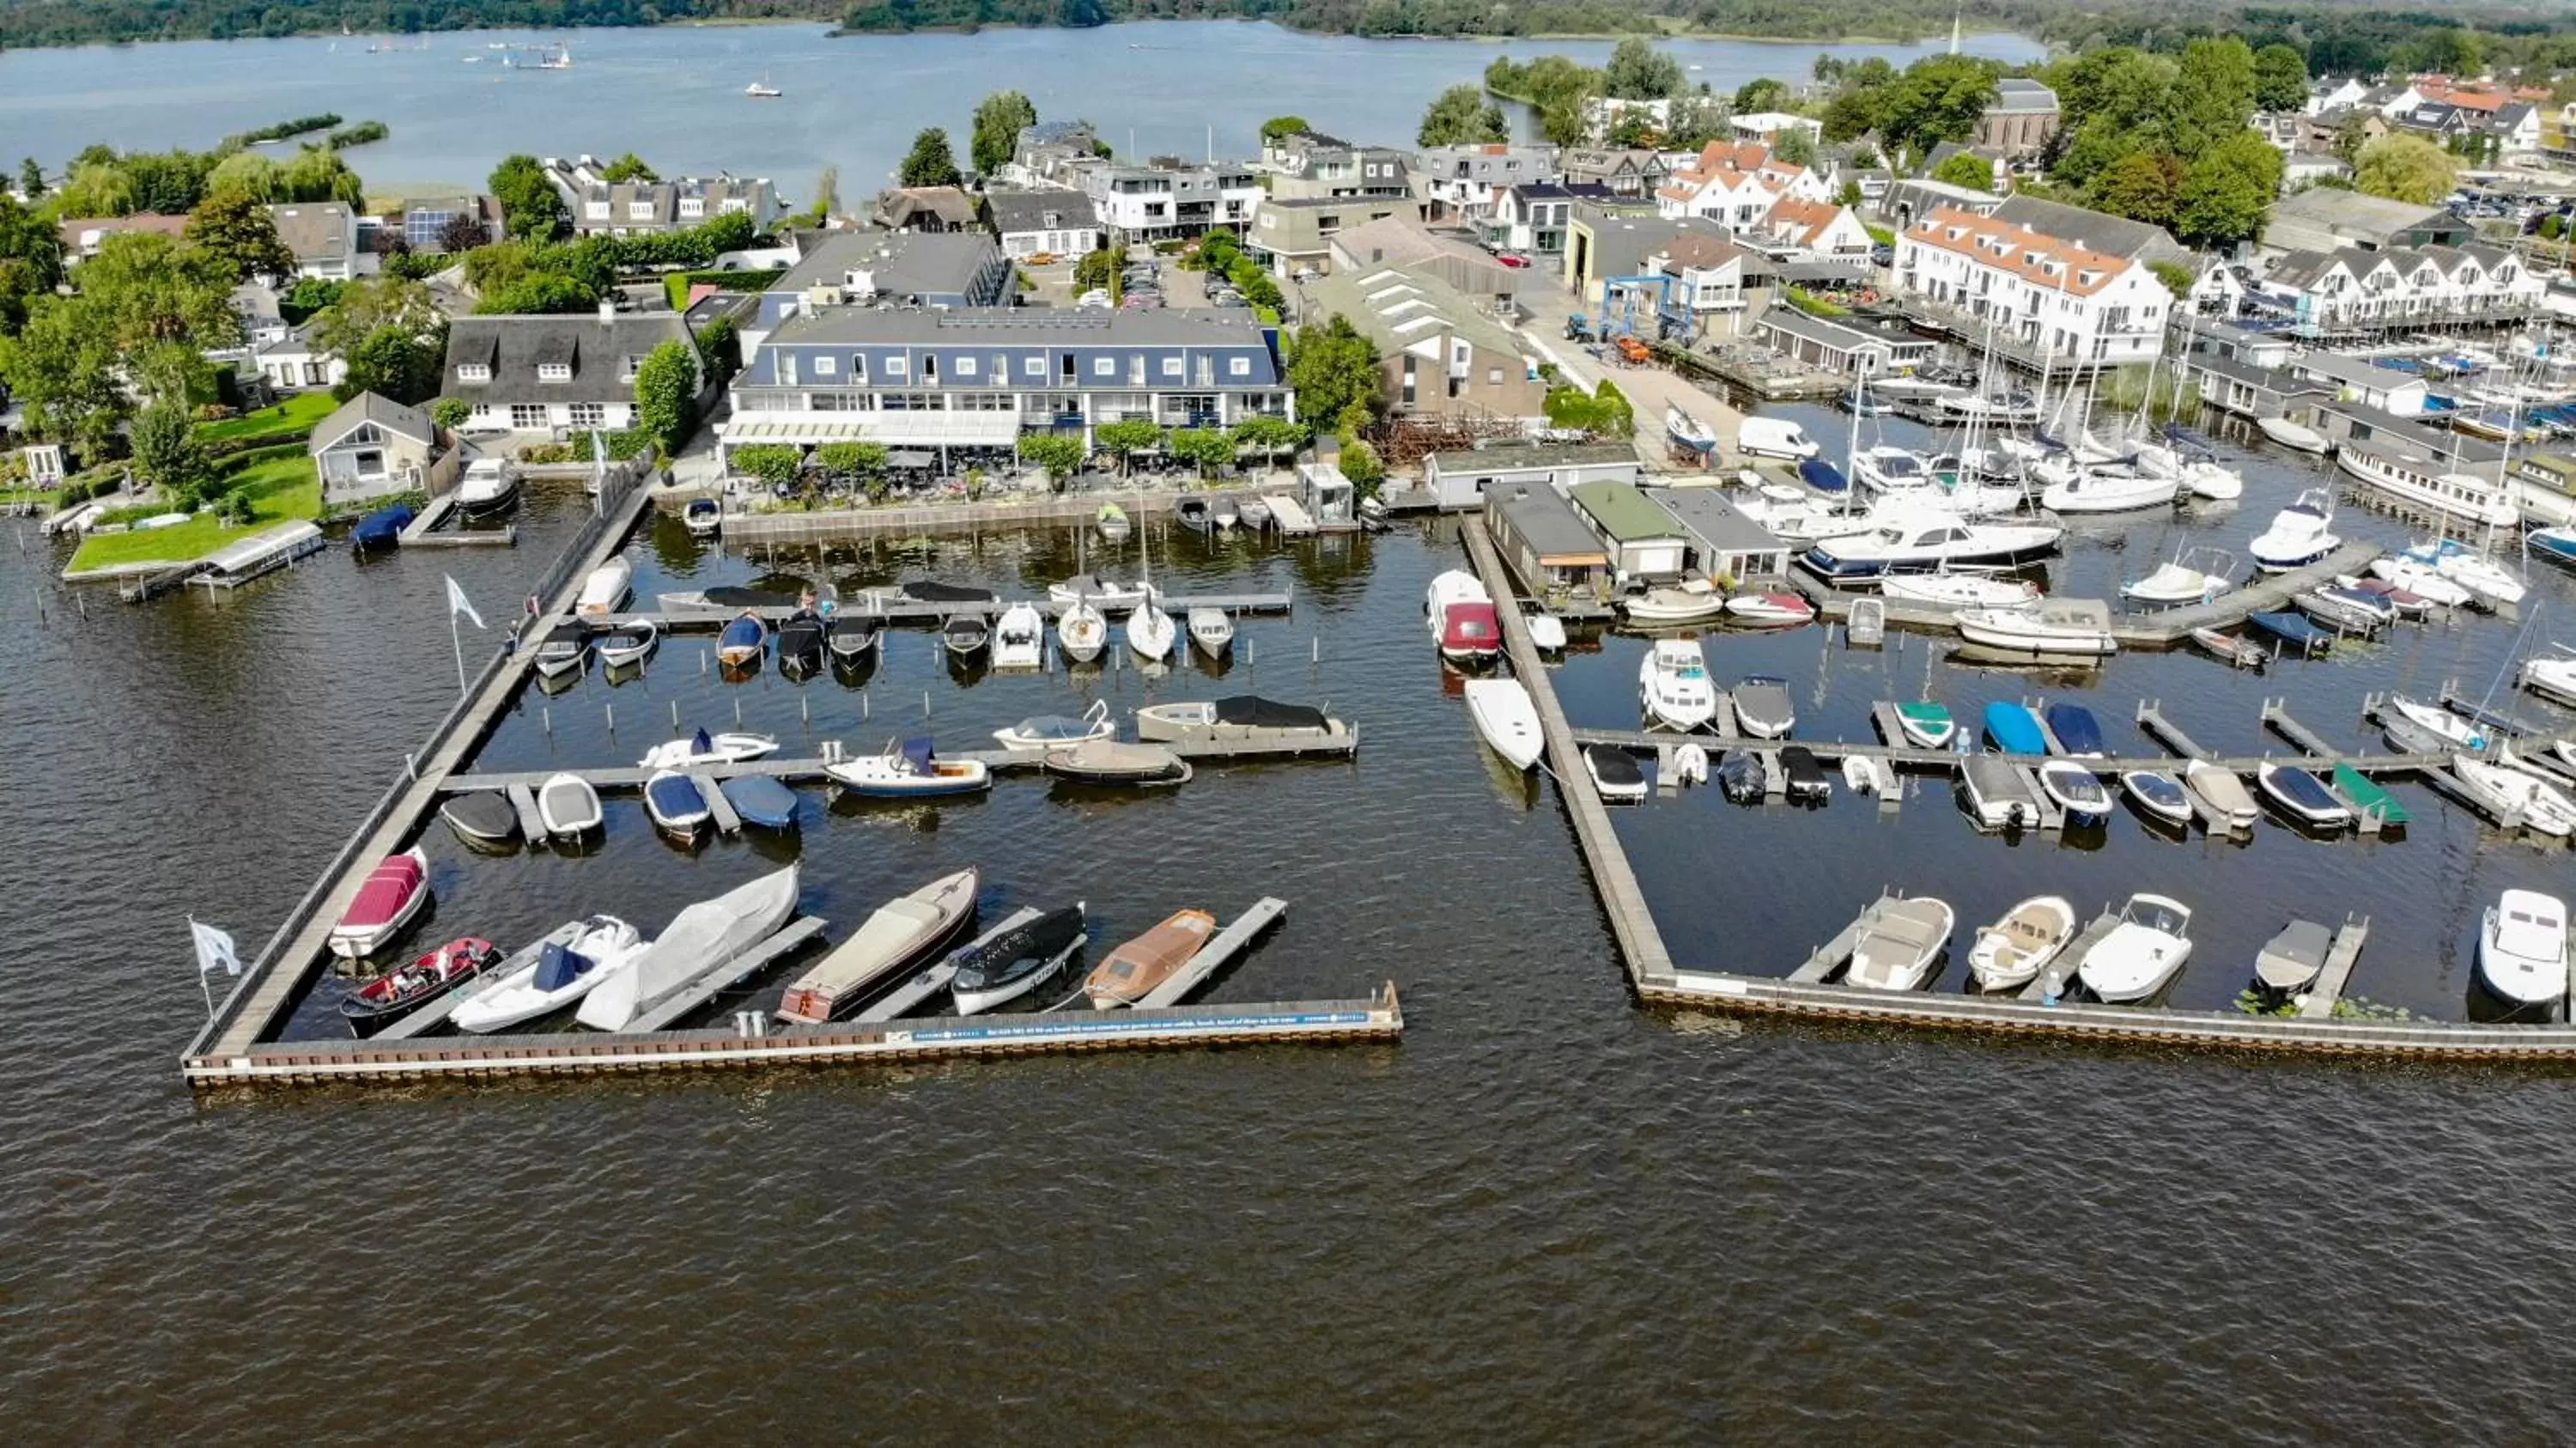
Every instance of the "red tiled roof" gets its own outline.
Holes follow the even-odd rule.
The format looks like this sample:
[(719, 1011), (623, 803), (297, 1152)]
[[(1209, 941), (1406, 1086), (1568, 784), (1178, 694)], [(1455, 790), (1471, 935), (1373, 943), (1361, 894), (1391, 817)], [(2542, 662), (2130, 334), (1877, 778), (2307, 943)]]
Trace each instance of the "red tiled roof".
[(2126, 273), (2133, 264), (2128, 258), (2090, 250), (2053, 238), (2027, 227), (1949, 207), (1938, 208), (1909, 228), (1905, 235), (1921, 244), (1969, 257), (1980, 264), (2012, 272), (2038, 284), (2078, 295), (2091, 295)]

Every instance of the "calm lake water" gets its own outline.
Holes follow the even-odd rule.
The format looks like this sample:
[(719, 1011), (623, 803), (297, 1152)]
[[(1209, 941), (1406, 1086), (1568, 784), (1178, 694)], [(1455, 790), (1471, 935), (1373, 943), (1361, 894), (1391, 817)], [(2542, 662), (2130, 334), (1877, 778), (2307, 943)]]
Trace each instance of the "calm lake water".
[[(1195, 20), (1104, 27), (834, 39), (815, 24), (201, 42), (0, 53), (0, 152), (35, 155), (52, 169), (96, 141), (120, 148), (210, 147), (220, 136), (311, 113), (383, 120), (390, 139), (348, 154), (371, 185), (476, 185), (508, 153), (642, 155), (667, 175), (688, 171), (767, 175), (801, 203), (823, 165), (837, 165), (845, 198), (867, 196), (886, 183), (921, 126), (945, 126), (963, 158), (975, 102), (996, 89), (1021, 88), (1046, 119), (1090, 118), (1122, 153), (1256, 155), (1261, 121), (1291, 111), (1338, 135), (1409, 146), (1426, 103), (1445, 86), (1477, 80), (1501, 46), (1469, 42), (1376, 40), (1294, 33), (1270, 25)], [(1802, 82), (1819, 54), (1884, 56), (1900, 66), (1947, 44), (1848, 46), (1699, 40), (1668, 45), (1696, 81), (1726, 93), (1759, 76)], [(574, 67), (560, 72), (504, 68), (502, 46), (569, 41)], [(2014, 62), (2040, 58), (2042, 47), (2018, 35), (1975, 34), (1963, 48)], [(1515, 43), (1514, 56), (1560, 53), (1601, 64), (1608, 41)], [(752, 101), (743, 89), (764, 78), (783, 98)]]

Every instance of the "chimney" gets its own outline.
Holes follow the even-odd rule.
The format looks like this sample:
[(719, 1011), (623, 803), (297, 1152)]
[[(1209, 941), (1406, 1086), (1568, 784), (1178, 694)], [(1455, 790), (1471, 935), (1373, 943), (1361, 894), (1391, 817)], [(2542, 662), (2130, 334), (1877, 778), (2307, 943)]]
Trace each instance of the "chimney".
[(616, 318), (616, 308), (613, 298), (603, 297), (598, 304), (598, 320), (603, 325), (612, 325)]

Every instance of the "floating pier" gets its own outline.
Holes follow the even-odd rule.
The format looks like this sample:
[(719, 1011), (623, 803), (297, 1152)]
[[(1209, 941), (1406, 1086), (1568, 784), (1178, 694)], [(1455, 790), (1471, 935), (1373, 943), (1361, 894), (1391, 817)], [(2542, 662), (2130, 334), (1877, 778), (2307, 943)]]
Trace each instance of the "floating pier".
[(451, 492), (431, 499), (400, 532), (397, 544), (402, 547), (515, 546), (516, 526), (493, 530), (475, 530), (442, 527), (453, 517), (462, 520), (455, 495)]
[(2369, 932), (2369, 919), (2348, 917), (2346, 924), (2336, 934), (2318, 976), (2300, 1002), (2297, 1016), (2303, 1019), (2332, 1019), (2336, 1004), (2342, 999)]
[[(1061, 615), (1070, 605), (1045, 596), (1017, 599), (950, 601), (907, 600), (874, 593), (838, 601), (837, 615), (879, 618), (891, 623), (938, 623), (959, 615), (994, 617), (1024, 602), (1050, 618)], [(718, 631), (744, 612), (754, 612), (773, 625), (783, 622), (798, 610), (793, 604), (746, 609), (692, 608), (675, 612), (653, 610), (624, 612), (595, 619), (603, 629), (647, 622), (666, 632)], [(1216, 608), (1231, 614), (1285, 614), (1293, 611), (1294, 594), (1285, 591), (1188, 595), (1157, 593), (1157, 602), (1166, 612), (1181, 616), (1193, 608)]]
[(2017, 993), (2020, 1001), (2053, 1005), (2067, 996), (2075, 986), (2080, 964), (2087, 954), (2117, 927), (2120, 916), (2107, 910), (2097, 916), (2028, 983)]
[(1794, 983), (1821, 984), (1852, 956), (1864, 934), (1881, 920), (1890, 906), (1901, 900), (1901, 896), (1883, 893), (1831, 939), (1816, 948), (1787, 978)]
[[(1802, 744), (1823, 762), (1855, 757), (1883, 759), (1902, 769), (1945, 774), (1957, 770), (1965, 757), (1952, 751), (1868, 742), (1793, 739), (1780, 742)], [(2332, 756), (2327, 762), (2347, 764), (2365, 775), (2422, 773), (2450, 763), (2450, 754), (2351, 753)], [(1578, 728), (1569, 731), (1575, 744), (1600, 744), (1646, 751), (1677, 739), (1669, 733)], [(2165, 756), (2070, 756), (2066, 761), (2082, 765), (2098, 776), (2115, 780), (2118, 774), (2133, 770), (2170, 770), (2173, 760)], [(2265, 762), (2281, 762), (2273, 756), (2212, 757), (2208, 762), (2249, 777)], [(2041, 754), (2001, 754), (1996, 757), (2034, 769), (2053, 757)], [(1764, 752), (1776, 752), (1777, 745), (1764, 745)]]
[(956, 973), (955, 956), (985, 946), (1006, 933), (1043, 918), (1043, 911), (1023, 906), (994, 923), (966, 945), (946, 953), (853, 1017), (854, 1023), (872, 1023), (899, 1018), (948, 987)]
[(1157, 1008), (1178, 1005), (1210, 977), (1246, 949), (1271, 926), (1284, 917), (1288, 903), (1275, 897), (1263, 897), (1232, 921), (1165, 982), (1138, 1002), (1140, 1007)]
[(703, 1006), (717, 994), (770, 968), (822, 934), (824, 920), (804, 915), (744, 952), (702, 969), (686, 981), (641, 1004), (626, 1029), (614, 1034), (622, 1037), (664, 1030)]
[(2163, 715), (2160, 701), (2140, 701), (2134, 720), (2142, 732), (2186, 760), (2206, 760), (2212, 757), (2211, 753)]
[(730, 799), (725, 796), (714, 776), (706, 771), (690, 772), (688, 777), (700, 793), (709, 810), (710, 816), (716, 830), (723, 835), (740, 834), (742, 822)]

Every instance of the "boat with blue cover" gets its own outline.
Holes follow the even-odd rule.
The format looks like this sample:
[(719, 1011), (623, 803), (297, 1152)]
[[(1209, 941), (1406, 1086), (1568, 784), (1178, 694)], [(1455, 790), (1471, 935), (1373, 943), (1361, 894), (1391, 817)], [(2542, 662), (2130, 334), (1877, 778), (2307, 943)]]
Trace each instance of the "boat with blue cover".
[(409, 505), (397, 503), (369, 512), (352, 529), (352, 546), (362, 552), (383, 550), (397, 546), (402, 530), (414, 520), (415, 512)]
[(687, 775), (666, 769), (655, 773), (645, 782), (644, 797), (647, 811), (656, 825), (667, 833), (683, 841), (693, 840), (711, 817), (709, 805), (696, 781)]
[(2248, 615), (2247, 621), (2252, 626), (2307, 654), (2324, 652), (2330, 649), (2336, 636), (2332, 631), (2320, 627), (2304, 614), (2288, 611), (2258, 611)]
[(2044, 713), (2050, 732), (2054, 734), (2063, 754), (2074, 756), (2104, 756), (2108, 754), (2103, 735), (2094, 715), (2084, 706), (2068, 703), (2055, 703), (2047, 706)]
[(795, 826), (798, 798), (795, 791), (777, 779), (759, 775), (747, 775), (722, 781), (719, 787), (726, 800), (745, 823), (771, 830), (785, 830)]
[(1848, 480), (1841, 470), (1831, 463), (1820, 458), (1808, 458), (1798, 463), (1797, 472), (1800, 480), (1817, 491), (1838, 494), (1846, 492), (1849, 486)]
[(757, 663), (765, 654), (768, 637), (768, 626), (762, 616), (747, 609), (726, 625), (719, 637), (717, 653), (719, 663), (729, 668), (741, 669)]
[(1985, 734), (1996, 749), (2007, 754), (2043, 755), (2047, 753), (2045, 738), (2037, 718), (2025, 707), (2016, 703), (1996, 702), (1987, 705), (1984, 714)]

